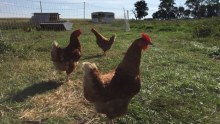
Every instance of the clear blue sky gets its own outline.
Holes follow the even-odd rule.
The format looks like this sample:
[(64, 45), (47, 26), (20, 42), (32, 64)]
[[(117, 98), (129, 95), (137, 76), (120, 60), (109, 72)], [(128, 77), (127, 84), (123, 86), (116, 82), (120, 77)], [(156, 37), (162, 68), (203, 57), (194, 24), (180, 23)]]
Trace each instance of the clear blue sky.
[[(84, 1), (85, 3), (85, 14), (86, 18), (91, 18), (91, 12), (100, 11), (105, 11), (114, 12), (117, 19), (118, 18), (123, 18), (124, 16), (123, 9), (128, 10), (129, 10), (129, 14), (130, 18), (134, 17), (131, 11), (132, 10), (134, 9), (134, 4), (139, 0), (41, 0), (42, 6), (42, 11), (45, 12), (56, 12), (60, 13), (61, 18), (83, 18), (84, 16)], [(41, 11), (40, 6), (40, 0), (0, 0), (0, 17), (31, 17), (33, 12), (39, 12)], [(160, 2), (160, 0), (145, 0), (149, 9), (147, 18), (151, 18), (153, 13), (158, 10), (158, 6)], [(184, 6), (184, 4), (186, 0), (176, 0), (176, 5), (174, 6)]]

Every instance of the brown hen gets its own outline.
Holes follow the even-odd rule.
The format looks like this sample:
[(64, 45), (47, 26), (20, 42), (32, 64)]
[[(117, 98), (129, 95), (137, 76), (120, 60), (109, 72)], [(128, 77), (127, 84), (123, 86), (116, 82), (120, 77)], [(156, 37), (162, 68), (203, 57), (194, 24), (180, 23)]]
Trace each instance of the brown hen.
[(139, 73), (140, 75), (139, 66), (140, 68), (141, 53), (142, 49), (147, 49), (148, 45), (151, 45), (151, 42), (150, 37), (143, 33), (141, 38), (135, 40), (128, 49), (123, 59), (116, 69), (115, 71), (112, 71), (106, 74), (102, 74), (94, 63), (84, 62), (83, 65), (84, 79), (83, 81), (84, 95), (87, 100), (93, 103), (94, 103), (96, 110), (98, 113), (106, 114), (106, 116), (110, 119), (110, 123), (113, 123), (113, 119), (117, 117), (119, 117), (126, 113), (130, 100), (140, 91), (141, 83)]
[(69, 75), (72, 73), (76, 66), (81, 56), (81, 47), (79, 39), (79, 37), (82, 32), (79, 28), (78, 30), (73, 31), (70, 37), (70, 40), (68, 45), (64, 48), (59, 47), (57, 42), (55, 41), (52, 46), (51, 57), (54, 65), (57, 70), (62, 71), (66, 71), (67, 76), (66, 79), (67, 83), (69, 80)]
[(99, 47), (103, 50), (103, 55), (106, 55), (106, 51), (108, 51), (112, 46), (112, 45), (114, 42), (116, 38), (116, 35), (114, 35), (108, 39), (108, 38), (105, 37), (94, 29), (93, 27), (91, 30), (91, 32), (93, 32), (96, 38), (96, 42)]

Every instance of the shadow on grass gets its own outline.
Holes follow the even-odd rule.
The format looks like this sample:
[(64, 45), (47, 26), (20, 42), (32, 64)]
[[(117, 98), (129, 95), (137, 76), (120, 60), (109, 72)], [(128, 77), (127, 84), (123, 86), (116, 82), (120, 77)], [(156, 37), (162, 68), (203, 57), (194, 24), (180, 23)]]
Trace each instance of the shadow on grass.
[(91, 56), (87, 56), (81, 59), (82, 60), (89, 60), (90, 59), (103, 57), (103, 55), (93, 55)]
[(28, 87), (12, 96), (12, 97), (9, 98), (9, 100), (11, 100), (15, 102), (21, 102), (25, 101), (28, 97), (33, 96), (35, 96), (37, 94), (41, 94), (47, 91), (55, 89), (62, 85), (63, 84), (56, 81), (44, 81), (39, 83), (38, 83)]

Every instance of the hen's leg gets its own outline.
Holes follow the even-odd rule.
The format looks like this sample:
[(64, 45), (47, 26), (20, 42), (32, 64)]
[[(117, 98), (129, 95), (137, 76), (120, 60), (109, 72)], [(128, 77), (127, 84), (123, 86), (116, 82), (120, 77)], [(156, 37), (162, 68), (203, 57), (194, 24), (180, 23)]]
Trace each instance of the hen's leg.
[(106, 52), (104, 50), (103, 52), (103, 56), (106, 56)]
[(113, 119), (109, 119), (107, 123), (108, 124), (114, 124), (114, 123)]
[(67, 74), (66, 78), (66, 82), (69, 82), (70, 81), (69, 76), (69, 74)]
[(75, 67), (73, 63), (69, 63), (68, 65), (69, 65), (66, 71), (67, 77), (66, 78), (66, 82), (69, 82), (70, 81), (69, 77), (72, 72), (73, 71)]
[(66, 82), (70, 82), (71, 80), (70, 79), (70, 75), (72, 71), (66, 71)]

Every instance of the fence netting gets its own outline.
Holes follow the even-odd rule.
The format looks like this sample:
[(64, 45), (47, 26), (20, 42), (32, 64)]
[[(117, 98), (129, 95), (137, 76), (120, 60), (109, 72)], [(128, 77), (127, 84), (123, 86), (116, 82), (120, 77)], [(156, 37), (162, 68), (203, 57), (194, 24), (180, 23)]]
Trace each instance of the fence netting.
[(96, 5), (96, 3), (76, 2), (64, 2), (61, 0), (57, 2), (52, 0), (48, 2), (41, 0), (0, 0), (0, 39), (4, 39), (4, 37), (7, 39), (9, 31), (15, 35), (18, 34), (22, 34), (22, 32), (43, 31), (69, 31), (73, 30), (77, 28), (82, 28), (86, 31), (84, 33), (88, 32), (90, 27), (87, 26), (87, 24), (103, 24), (103, 26), (108, 25), (116, 25), (120, 27), (124, 30), (127, 23), (125, 20), (125, 14), (123, 8), (115, 8), (111, 6), (107, 7), (103, 7), (102, 5)]

